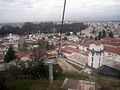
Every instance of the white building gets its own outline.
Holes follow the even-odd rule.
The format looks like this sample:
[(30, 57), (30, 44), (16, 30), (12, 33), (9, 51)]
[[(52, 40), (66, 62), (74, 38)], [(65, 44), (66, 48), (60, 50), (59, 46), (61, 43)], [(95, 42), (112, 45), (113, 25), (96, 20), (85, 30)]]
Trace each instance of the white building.
[(104, 49), (103, 44), (100, 42), (94, 42), (96, 41), (92, 42), (91, 43), (88, 49), (89, 50), (88, 63), (89, 66), (95, 68), (96, 69), (102, 66), (102, 61)]
[(0, 55), (5, 55), (7, 53), (8, 49), (8, 47), (4, 45), (0, 45)]
[(10, 42), (18, 42), (20, 38), (19, 37), (18, 35), (11, 34), (7, 35), (4, 39), (5, 39)]
[(74, 48), (76, 47), (71, 46), (67, 46), (60, 49), (61, 50), (63, 55), (65, 56), (63, 57), (67, 58), (67, 61), (71, 63), (80, 67), (85, 68), (87, 64), (88, 59), (87, 61), (88, 53), (89, 52), (79, 50), (79, 49)]
[[(120, 38), (104, 38), (102, 39), (94, 42), (98, 43), (103, 42), (104, 50), (103, 59), (102, 64), (105, 65), (116, 68), (120, 68)], [(94, 41), (90, 41), (88, 42), (83, 42), (79, 45), (79, 49), (85, 51), (87, 50), (87, 47), (88, 49), (91, 43), (92, 42)]]
[(79, 41), (79, 40), (78, 36), (72, 35), (73, 36), (69, 36), (67, 37), (69, 41), (74, 41), (75, 42)]

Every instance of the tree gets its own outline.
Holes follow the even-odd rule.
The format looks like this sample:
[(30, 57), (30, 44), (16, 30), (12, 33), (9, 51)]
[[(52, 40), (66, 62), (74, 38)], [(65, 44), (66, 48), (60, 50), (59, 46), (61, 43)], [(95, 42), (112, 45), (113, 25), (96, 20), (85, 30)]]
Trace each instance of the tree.
[(54, 44), (52, 44), (50, 45), (47, 41), (46, 44), (46, 50), (50, 50), (55, 49), (55, 48)]
[(65, 36), (67, 36), (67, 35), (70, 36), (70, 32), (66, 32), (68, 33), (65, 33)]
[[(30, 22), (26, 22), (21, 28), (19, 27), (15, 27), (6, 25), (1, 27), (0, 30), (0, 35), (4, 36), (10, 33), (21, 35), (23, 35), (33, 33), (39, 32), (44, 33), (53, 33), (53, 29), (55, 29), (57, 33), (61, 31), (61, 25), (59, 24), (57, 24), (49, 22), (42, 22), (38, 24), (35, 24)], [(80, 31), (85, 29), (88, 28), (88, 25), (86, 25), (83, 23), (72, 23), (70, 24), (64, 24), (64, 28), (63, 33), (72, 32), (76, 31), (74, 32), (80, 32)]]
[(105, 38), (106, 37), (106, 33), (104, 29), (102, 32), (103, 34), (102, 38)]
[(38, 43), (38, 45), (42, 48), (44, 48), (46, 43), (44, 40), (40, 40)]
[(94, 39), (92, 38), (94, 37), (90, 36), (90, 40)]
[(95, 40), (98, 40), (97, 37), (98, 36), (95, 36)]
[(87, 41), (88, 37), (88, 36), (86, 36), (85, 38)]
[(49, 44), (50, 43), (46, 42), (46, 50), (50, 50)]
[(110, 31), (109, 36), (110, 38), (114, 38), (114, 36), (112, 32), (113, 31)]
[(16, 66), (12, 66), (10, 69), (10, 71), (11, 75), (12, 75), (17, 79), (19, 79), (21, 74), (23, 74), (21, 72), (21, 68), (20, 68)]
[(4, 61), (8, 63), (9, 62), (12, 60), (16, 59), (15, 52), (11, 46), (10, 47), (8, 50), (7, 54), (5, 56)]
[(47, 37), (50, 39), (53, 39), (53, 36), (51, 35)]
[(64, 37), (64, 40), (67, 40), (67, 37)]
[(98, 36), (98, 40), (100, 40), (102, 38), (101, 31), (100, 31)]
[(54, 36), (59, 38), (60, 36), (57, 34)]
[(73, 30), (73, 35), (77, 35), (78, 34), (74, 31)]
[(26, 42), (23, 42), (23, 48), (26, 52), (28, 45)]
[(54, 80), (57, 80), (61, 75), (63, 71), (59, 65), (60, 64), (57, 64), (53, 66), (53, 72)]

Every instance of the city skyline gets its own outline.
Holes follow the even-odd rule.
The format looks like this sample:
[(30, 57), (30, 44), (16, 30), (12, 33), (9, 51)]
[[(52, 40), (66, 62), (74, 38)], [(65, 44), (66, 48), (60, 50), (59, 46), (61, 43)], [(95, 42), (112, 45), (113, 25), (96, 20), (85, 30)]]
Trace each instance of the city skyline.
[[(20, 22), (37, 21), (61, 21), (63, 6), (64, 0), (51, 0), (53, 1), (47, 0), (11, 0), (1, 0), (0, 3), (0, 12), (1, 10), (0, 19), (0, 23)], [(65, 21), (103, 21), (120, 20), (120, 15), (120, 11), (119, 13), (120, 7), (120, 1), (118, 0), (102, 0), (98, 1), (94, 0), (67, 0), (66, 9), (65, 17)]]

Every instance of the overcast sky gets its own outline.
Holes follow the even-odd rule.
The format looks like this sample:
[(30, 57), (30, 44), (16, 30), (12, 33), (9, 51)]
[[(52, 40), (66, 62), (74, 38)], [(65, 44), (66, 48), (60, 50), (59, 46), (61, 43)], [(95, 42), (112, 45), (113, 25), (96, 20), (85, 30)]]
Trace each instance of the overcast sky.
[[(61, 19), (63, 7), (64, 0), (0, 0), (0, 23), (13, 22), (19, 22), (36, 21), (60, 21)], [(67, 0), (66, 8), (65, 19), (67, 21), (73, 21), (92, 20), (120, 20), (120, 0)]]

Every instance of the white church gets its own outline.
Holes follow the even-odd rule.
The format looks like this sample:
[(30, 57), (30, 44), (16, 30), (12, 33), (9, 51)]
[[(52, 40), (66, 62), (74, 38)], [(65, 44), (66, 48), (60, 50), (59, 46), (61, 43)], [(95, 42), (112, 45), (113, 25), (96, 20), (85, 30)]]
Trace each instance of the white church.
[(88, 58), (88, 66), (89, 66), (96, 69), (102, 66), (103, 55), (104, 51), (103, 43), (94, 41), (92, 42), (91, 43), (88, 49), (89, 53)]

